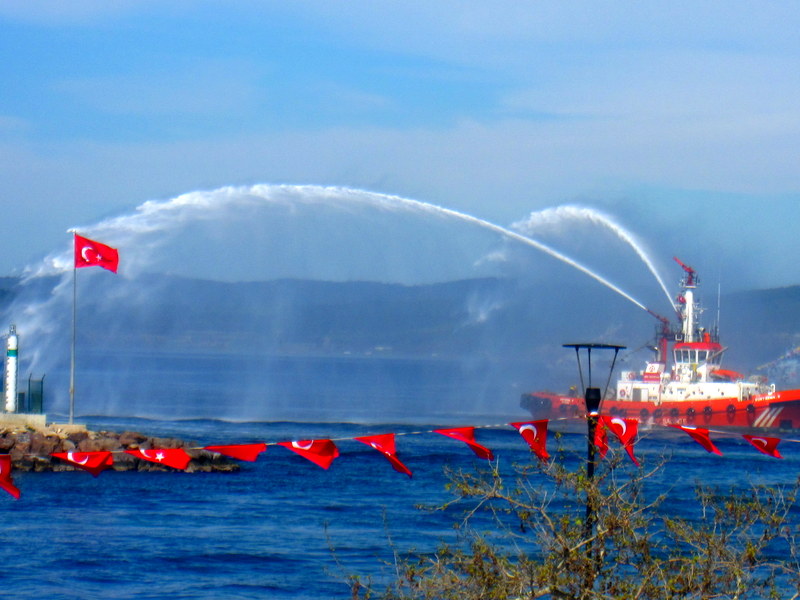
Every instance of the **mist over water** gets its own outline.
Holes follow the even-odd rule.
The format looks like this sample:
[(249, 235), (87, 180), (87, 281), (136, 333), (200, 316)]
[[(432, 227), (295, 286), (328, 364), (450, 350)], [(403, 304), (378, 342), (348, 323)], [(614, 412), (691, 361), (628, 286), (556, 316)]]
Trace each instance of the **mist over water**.
[[(95, 268), (77, 270), (77, 322), (76, 415), (130, 415), (159, 418), (220, 418), (238, 420), (419, 420), (517, 414), (519, 394), (542, 383), (544, 372), (563, 380), (575, 375), (570, 356), (542, 356), (582, 330), (588, 322), (569, 313), (586, 301), (568, 290), (593, 279), (609, 311), (630, 319), (634, 328), (653, 319), (639, 309), (646, 306), (603, 275), (533, 237), (533, 220), (513, 231), (469, 215), (414, 200), (342, 188), (261, 185), (189, 193), (167, 201), (147, 201), (131, 213), (75, 229), (81, 234), (120, 249), (119, 275)], [(61, 249), (30, 268), (5, 319), (16, 324), (21, 337), (21, 373), (46, 377), (46, 408), (49, 413), (67, 414), (73, 276), (71, 237)], [(603, 263), (627, 264), (620, 282), (653, 282), (654, 267), (618, 227), (612, 234), (625, 244), (611, 248)], [(605, 321), (592, 334), (613, 337), (620, 329)], [(597, 216), (583, 219), (582, 226), (598, 226)], [(442, 282), (476, 281), (446, 288)]]

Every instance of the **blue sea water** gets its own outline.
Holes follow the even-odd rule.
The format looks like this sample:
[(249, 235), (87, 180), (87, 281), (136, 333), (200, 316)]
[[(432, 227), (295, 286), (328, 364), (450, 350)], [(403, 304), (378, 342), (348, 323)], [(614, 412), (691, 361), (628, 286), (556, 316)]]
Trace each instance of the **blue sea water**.
[[(442, 467), (471, 469), (480, 462), (462, 443), (414, 426), (289, 423), (231, 423), (203, 420), (177, 422), (106, 418), (87, 424), (93, 428), (133, 429), (156, 435), (176, 435), (205, 444), (320, 438), (337, 438), (341, 455), (327, 472), (283, 447), (270, 445), (255, 463), (243, 463), (238, 473), (104, 472), (97, 479), (84, 472), (18, 473), (14, 476), (23, 498), (0, 497), (3, 520), (0, 549), (2, 587), (7, 596), (25, 598), (253, 599), (264, 598), (303, 600), (350, 597), (346, 576), (355, 575), (381, 582), (392, 575), (393, 551), (430, 551), (439, 544), (456, 540), (452, 525), (460, 511), (421, 511), (417, 505), (434, 505), (451, 499)], [(696, 482), (745, 488), (752, 483), (792, 483), (797, 477), (800, 455), (794, 444), (784, 444), (785, 460), (764, 457), (735, 435), (717, 440), (724, 457), (709, 455), (687, 436), (645, 432), (636, 452), (648, 464), (666, 453), (671, 460), (661, 476), (674, 498), (666, 505), (679, 512)], [(494, 450), (503, 470), (532, 460), (528, 447), (513, 428), (478, 429), (477, 439)], [(399, 456), (415, 473), (412, 479), (394, 471), (379, 453), (351, 437), (385, 432), (398, 432), (397, 442)], [(580, 453), (585, 447), (585, 435), (567, 432), (559, 443)]]
[[(239, 473), (105, 472), (95, 479), (86, 472), (14, 473), (23, 498), (0, 495), (0, 576), (3, 592), (10, 597), (62, 599), (88, 598), (187, 599), (289, 599), (350, 598), (347, 577), (355, 575), (380, 583), (392, 578), (395, 552), (430, 551), (442, 543), (457, 541), (453, 523), (460, 519), (463, 505), (444, 511), (420, 510), (419, 505), (433, 506), (452, 500), (443, 467), (470, 470), (483, 465), (463, 443), (431, 432), (437, 427), (499, 425), (477, 429), (477, 440), (494, 450), (502, 472), (512, 476), (512, 466), (534, 460), (525, 442), (507, 422), (529, 418), (517, 405), (519, 395), (506, 389), (496, 390), (496, 414), (482, 415), (474, 409), (489, 406), (472, 402), (480, 372), (456, 363), (384, 360), (374, 369), (348, 359), (302, 361), (303, 368), (291, 378), (291, 361), (278, 361), (264, 372), (272, 383), (271, 394), (281, 394), (284, 408), (295, 406), (296, 421), (245, 420), (234, 404), (245, 390), (226, 396), (232, 381), (213, 377), (214, 360), (192, 357), (166, 363), (156, 360), (140, 361), (148, 367), (136, 376), (154, 381), (134, 403), (117, 402), (99, 417), (91, 417), (78, 405), (78, 419), (91, 429), (132, 430), (155, 436), (176, 436), (203, 445), (334, 438), (342, 454), (327, 472), (282, 446), (270, 445), (255, 463), (242, 462)], [(680, 512), (698, 482), (746, 490), (751, 483), (793, 483), (800, 471), (800, 446), (782, 443), (783, 461), (761, 455), (738, 435), (716, 440), (724, 456), (709, 455), (687, 435), (673, 430), (643, 432), (635, 450), (647, 466), (667, 455), (670, 459), (656, 483), (671, 493), (665, 509)], [(324, 397), (330, 406), (347, 407), (355, 393), (360, 394), (361, 422), (308, 422), (308, 398)], [(412, 478), (396, 472), (381, 454), (352, 438), (359, 436), (396, 432), (398, 455), (414, 473)], [(586, 438), (579, 428), (565, 432), (560, 442), (576, 458), (586, 453)], [(218, 402), (223, 402), (238, 421), (188, 417), (212, 415)], [(166, 415), (174, 418), (141, 418), (140, 407)], [(384, 414), (401, 415), (403, 422), (379, 419)], [(436, 403), (443, 394), (451, 400), (445, 408)], [(117, 368), (102, 373), (111, 383)], [(459, 397), (464, 397), (464, 412), (457, 411)], [(371, 398), (382, 404), (367, 411)], [(390, 404), (397, 412), (381, 410)], [(101, 406), (96, 398), (89, 407)]]
[[(477, 415), (512, 414), (518, 410), (519, 396), (533, 385), (529, 364), (519, 360), (498, 361), (483, 357), (415, 357), (346, 355), (324, 356), (280, 356), (227, 353), (132, 352), (116, 350), (104, 353), (86, 348), (79, 353), (76, 377), (76, 414), (113, 415), (133, 415), (157, 419), (202, 418), (238, 421), (367, 421), (400, 422), (473, 418)], [(68, 414), (69, 371), (66, 363), (62, 368), (46, 374), (47, 413)]]

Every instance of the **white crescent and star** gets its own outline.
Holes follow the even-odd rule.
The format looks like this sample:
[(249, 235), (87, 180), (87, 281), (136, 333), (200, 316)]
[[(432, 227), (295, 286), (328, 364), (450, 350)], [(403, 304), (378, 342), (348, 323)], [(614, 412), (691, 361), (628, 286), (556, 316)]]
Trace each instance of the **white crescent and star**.
[(753, 437), (752, 439), (751, 437), (751, 442), (755, 444), (760, 445), (765, 449), (767, 448), (769, 442), (765, 438), (757, 437)]
[[(95, 249), (90, 246), (84, 246), (81, 250), (81, 256), (85, 262), (92, 262), (98, 260), (100, 255)], [(87, 251), (90, 251), (94, 252), (94, 257), (87, 255)]]
[(79, 453), (68, 452), (67, 455), (68, 460), (78, 465), (86, 465), (89, 460), (89, 454), (83, 454), (84, 458), (82, 461), (78, 460), (74, 455), (83, 453)]
[(151, 460), (159, 461), (160, 462), (164, 460), (165, 454), (161, 451), (156, 452), (155, 456), (152, 456), (147, 453), (147, 450), (141, 449), (139, 451), (144, 458)]
[(622, 419), (618, 417), (611, 418), (611, 425), (618, 425), (621, 427), (621, 431), (618, 436), (624, 436), (627, 431), (627, 423)]
[(369, 445), (386, 456), (391, 458), (393, 457), (393, 453), (380, 447), (376, 442), (370, 442)]
[(310, 440), (312, 441), (309, 441), (304, 444), (300, 442), (296, 441), (292, 441), (291, 444), (293, 448), (295, 448), (303, 450), (307, 450), (311, 449), (314, 443), (314, 440)]
[(529, 431), (531, 432), (536, 436), (537, 436), (539, 432), (537, 427), (531, 424), (528, 424), (520, 426), (519, 431), (521, 433), (525, 431)]

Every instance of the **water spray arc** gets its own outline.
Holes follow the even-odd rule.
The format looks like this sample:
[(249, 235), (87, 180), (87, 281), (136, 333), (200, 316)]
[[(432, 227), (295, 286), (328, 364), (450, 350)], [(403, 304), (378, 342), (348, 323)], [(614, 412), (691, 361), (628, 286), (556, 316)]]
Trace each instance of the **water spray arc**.
[(424, 202), (393, 196), (385, 196), (396, 202), (409, 205), (431, 213), (453, 217), (484, 227), (505, 237), (522, 243), (537, 249), (589, 276), (647, 312), (653, 314), (646, 306), (600, 275), (575, 260), (536, 240), (511, 230), (471, 215)]
[[(547, 245), (523, 234), (471, 215), (425, 202), (396, 196), (338, 187), (275, 185), (261, 184), (249, 187), (225, 187), (209, 192), (193, 192), (165, 201), (148, 201), (139, 206), (134, 213), (109, 219), (85, 229), (91, 233), (115, 240), (118, 246), (133, 245), (137, 236), (159, 231), (166, 231), (180, 223), (193, 219), (208, 219), (213, 213), (231, 205), (263, 204), (267, 205), (324, 204), (329, 206), (362, 204), (391, 211), (403, 208), (418, 212), (457, 219), (497, 233), (504, 237), (537, 249), (587, 275), (648, 313), (653, 314), (646, 306), (616, 285), (577, 261)], [(43, 271), (63, 272), (69, 263), (67, 256), (55, 255), (45, 260), (52, 267)], [(655, 273), (649, 259), (633, 244), (639, 255)], [(595, 216), (596, 220), (609, 226), (610, 219), (601, 219)], [(618, 234), (623, 230), (617, 225)]]
[(535, 212), (525, 219), (512, 224), (513, 229), (524, 233), (541, 225), (557, 224), (565, 220), (583, 220), (599, 225), (609, 230), (621, 240), (630, 246), (655, 278), (671, 306), (676, 309), (672, 296), (666, 286), (663, 279), (643, 247), (642, 243), (630, 232), (610, 217), (597, 210), (585, 207), (566, 205)]
[[(494, 235), (535, 249), (585, 274), (646, 312), (651, 313), (644, 304), (601, 275), (570, 257), (527, 235), (471, 215), (425, 202), (395, 196), (337, 187), (278, 185), (254, 185), (192, 192), (167, 200), (146, 201), (131, 212), (80, 228), (90, 237), (107, 241), (124, 252), (126, 269), (112, 287), (104, 284), (102, 294), (105, 300), (156, 306), (160, 288), (151, 286), (152, 280), (142, 285), (145, 276), (155, 273), (186, 274), (170, 271), (170, 264), (183, 266), (182, 257), (198, 258), (185, 250), (184, 241), (207, 240), (196, 232), (217, 232), (220, 223), (250, 225), (243, 218), (266, 216), (264, 220), (253, 218), (260, 236), (274, 214), (292, 219), (306, 214), (361, 215), (359, 207), (390, 214), (435, 217), (437, 222), (460, 223), (475, 226), (474, 230), (492, 232), (491, 243), (496, 243)], [(28, 286), (29, 294), (20, 297), (7, 313), (14, 316), (20, 330), (25, 332), (26, 339), (38, 340), (29, 353), (31, 369), (47, 372), (57, 371), (60, 352), (53, 352), (67, 337), (63, 330), (68, 324), (65, 315), (70, 304), (70, 276), (74, 263), (72, 251), (61, 249), (27, 271), (27, 278), (21, 286)], [(265, 281), (274, 271), (258, 272), (251, 281)], [(244, 256), (254, 265), (251, 253), (233, 255), (233, 259)], [(103, 406), (112, 406), (116, 400), (103, 397)], [(87, 290), (94, 284), (94, 276), (86, 276)], [(227, 238), (207, 238), (215, 243), (232, 241)], [(431, 225), (435, 219), (423, 220), (422, 225)], [(66, 406), (65, 398), (56, 399)], [(48, 288), (43, 294), (42, 281)]]

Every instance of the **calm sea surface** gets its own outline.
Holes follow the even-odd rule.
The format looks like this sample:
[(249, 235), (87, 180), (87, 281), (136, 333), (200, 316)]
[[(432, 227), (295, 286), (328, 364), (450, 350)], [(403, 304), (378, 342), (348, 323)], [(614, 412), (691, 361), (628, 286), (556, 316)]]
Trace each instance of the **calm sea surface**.
[[(283, 447), (270, 445), (255, 463), (242, 462), (240, 472), (211, 474), (106, 472), (95, 478), (84, 472), (14, 474), (22, 499), (0, 496), (3, 525), (0, 535), (0, 575), (4, 595), (21, 598), (253, 599), (258, 598), (293, 599), (350, 598), (346, 577), (354, 574), (380, 581), (391, 575), (393, 551), (430, 551), (442, 542), (455, 540), (452, 524), (460, 515), (459, 509), (431, 512), (416, 507), (449, 501), (443, 466), (470, 469), (481, 461), (462, 443), (428, 431), (464, 423), (464, 419), (424, 421), (424, 412), (418, 413), (414, 425), (270, 422), (230, 422), (210, 420), (164, 420), (100, 417), (79, 419), (93, 429), (134, 430), (151, 435), (182, 437), (200, 445), (322, 438), (336, 438), (341, 455), (327, 472)], [(712, 456), (683, 433), (645, 432), (635, 451), (649, 465), (666, 452), (672, 458), (659, 478), (672, 489), (667, 509), (677, 511), (693, 494), (692, 485), (698, 481), (745, 490), (750, 483), (792, 483), (800, 472), (800, 445), (781, 443), (782, 461), (761, 455), (739, 436), (714, 438), (725, 456)], [(526, 444), (512, 427), (477, 430), (477, 439), (494, 450), (503, 471), (532, 459)], [(413, 479), (394, 471), (384, 457), (352, 437), (389, 432), (410, 434), (397, 437), (398, 454), (414, 473)], [(585, 435), (569, 433), (561, 441), (580, 457), (585, 450)], [(483, 426), (507, 421), (483, 419), (470, 423)], [(508, 419), (526, 420), (522, 411)]]

